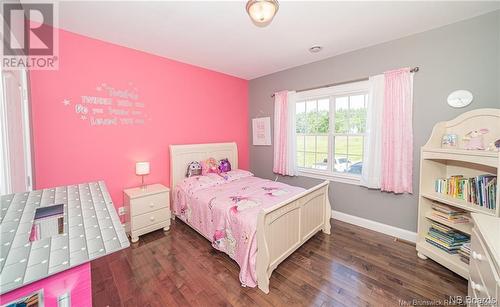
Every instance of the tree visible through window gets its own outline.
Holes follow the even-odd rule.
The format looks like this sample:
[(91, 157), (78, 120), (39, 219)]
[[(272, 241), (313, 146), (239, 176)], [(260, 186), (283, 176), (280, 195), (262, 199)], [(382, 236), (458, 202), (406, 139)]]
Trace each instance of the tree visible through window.
[(296, 107), (297, 166), (301, 169), (317, 170), (323, 173), (343, 173), (353, 175), (360, 175), (363, 167), (363, 147), (366, 129), (367, 96), (366, 92), (357, 92), (344, 95), (338, 95), (298, 101)]

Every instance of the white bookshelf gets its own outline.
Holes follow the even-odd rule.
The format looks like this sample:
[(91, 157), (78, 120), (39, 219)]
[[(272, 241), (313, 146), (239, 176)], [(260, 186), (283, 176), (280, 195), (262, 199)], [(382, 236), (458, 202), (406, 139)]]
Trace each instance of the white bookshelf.
[[(473, 226), (472, 221), (468, 224), (455, 224), (437, 219), (432, 216), (432, 210), (431, 206), (433, 202), (438, 202), (464, 210), (470, 213), (478, 213), (499, 217), (500, 213), (498, 183), (497, 187), (497, 196), (495, 209), (484, 208), (464, 200), (455, 198), (442, 193), (435, 193), (435, 179), (446, 178), (455, 175), (462, 175), (466, 178), (484, 174), (490, 174), (499, 177), (500, 161), (500, 153), (495, 151), (473, 150), (461, 149), (463, 145), (462, 137), (470, 131), (488, 127), (489, 132), (483, 136), (486, 147), (495, 140), (500, 139), (500, 109), (477, 109), (463, 114), (452, 120), (436, 124), (428, 141), (421, 149), (419, 199), (418, 222), (418, 232), (416, 248), (420, 258), (425, 259), (430, 258), (465, 278), (469, 277), (468, 265), (460, 260), (458, 255), (449, 254), (425, 241), (425, 237), (433, 220), (467, 234), (471, 233)], [(458, 134), (458, 146), (453, 148), (441, 148), (441, 141), (444, 134)]]

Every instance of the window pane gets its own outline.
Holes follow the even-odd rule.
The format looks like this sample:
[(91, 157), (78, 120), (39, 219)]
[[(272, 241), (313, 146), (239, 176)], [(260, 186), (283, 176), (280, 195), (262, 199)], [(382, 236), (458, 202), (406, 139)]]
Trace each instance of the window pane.
[(361, 136), (349, 136), (348, 143), (348, 158), (351, 163), (347, 173), (353, 174), (360, 175), (362, 171), (363, 161), (363, 152), (364, 138)]
[(328, 143), (329, 121), (329, 111), (330, 105), (329, 98), (325, 98), (318, 100), (311, 100), (297, 103), (296, 109), (297, 121), (296, 138), (297, 136), (297, 166), (306, 168), (327, 169), (328, 161)]
[(326, 111), (328, 112), (329, 110), (329, 99), (327, 98), (322, 99), (318, 100), (318, 110), (319, 112)]
[(314, 166), (314, 168), (322, 170), (327, 170), (328, 166), (328, 154), (326, 153), (317, 153), (316, 156), (316, 162)]
[(297, 135), (297, 140), (296, 147), (297, 151), (304, 151), (305, 149), (304, 144), (305, 146), (305, 140), (303, 139), (305, 139), (304, 135)]
[(340, 110), (347, 110), (348, 108), (348, 97), (346, 96), (344, 97), (337, 97), (336, 99), (335, 106), (337, 111)]
[(335, 100), (335, 132), (338, 133), (346, 133), (348, 130), (348, 116), (349, 110), (348, 97), (337, 97)]
[(357, 95), (353, 96), (350, 96), (350, 109), (364, 109), (365, 107), (365, 95)]
[(347, 155), (348, 152), (347, 147), (347, 136), (336, 136), (334, 139), (334, 150), (335, 154), (342, 154)]
[(347, 155), (339, 154), (335, 154), (334, 165), (334, 171), (339, 172), (345, 172), (349, 169), (350, 165), (350, 161), (348, 159)]
[(366, 106), (365, 95), (356, 95), (354, 96), (350, 96), (350, 110), (349, 115), (350, 113), (349, 124), (350, 124), (349, 131), (351, 133), (364, 133), (366, 129)]
[(362, 156), (358, 155), (350, 155), (349, 153), (348, 157), (349, 161), (353, 164), (360, 162), (362, 162)]
[(328, 136), (326, 135), (320, 135), (316, 137), (317, 147), (317, 152), (327, 153), (328, 151)]
[(305, 151), (310, 152), (315, 152), (316, 150), (315, 136), (306, 136), (305, 139)]
[(348, 139), (348, 153), (351, 157), (351, 155), (362, 156), (363, 152), (363, 137), (361, 136), (349, 136)]
[(311, 153), (307, 152), (305, 154), (305, 162), (304, 167), (308, 168), (312, 168), (315, 163), (315, 153)]
[(321, 101), (321, 111), (318, 110), (319, 103), (318, 105), (316, 101), (307, 101), (306, 106), (306, 110), (307, 110), (305, 122), (306, 130), (309, 133), (328, 133), (329, 117), (328, 110), (329, 106), (325, 105), (325, 101)]
[(347, 172), (351, 174), (360, 175), (361, 175), (362, 171), (363, 162), (362, 161), (362, 156), (349, 155), (349, 160), (352, 161), (352, 162)]
[(297, 102), (296, 107), (296, 111), (297, 115), (299, 113), (304, 113), (305, 111), (305, 102)]
[(318, 110), (317, 117), (314, 123), (314, 129), (311, 130), (315, 132), (316, 133), (328, 133), (329, 131), (329, 99), (320, 99), (322, 100), (318, 100)]
[(306, 105), (305, 102), (298, 102), (296, 105), (296, 132), (299, 133), (305, 133), (306, 131), (306, 116), (305, 109)]
[(304, 156), (305, 158), (304, 152), (302, 152), (298, 151), (297, 154), (297, 165), (300, 167), (304, 167)]
[(313, 113), (317, 112), (317, 104), (315, 100), (311, 100), (313, 101), (307, 101), (306, 104), (306, 112), (308, 113), (315, 112)]
[(306, 133), (312, 133), (316, 132), (316, 128), (315, 123), (317, 120), (317, 102), (314, 100), (310, 101), (306, 101), (306, 116), (305, 121)]
[(334, 171), (339, 172), (345, 172), (350, 167), (349, 162), (347, 158), (348, 156), (348, 137), (346, 136), (336, 136), (334, 139), (334, 159), (333, 163)]

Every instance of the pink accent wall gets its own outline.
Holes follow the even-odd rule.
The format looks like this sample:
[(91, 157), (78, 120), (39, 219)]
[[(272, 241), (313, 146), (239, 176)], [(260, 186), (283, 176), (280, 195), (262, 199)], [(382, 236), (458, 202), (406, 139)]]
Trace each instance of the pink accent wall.
[[(83, 36), (60, 30), (59, 35), (59, 71), (32, 71), (30, 75), (36, 183), (36, 189), (103, 179), (105, 181), (116, 206), (122, 206), (122, 189), (140, 185), (140, 178), (135, 175), (135, 161), (151, 162), (151, 174), (145, 178), (147, 183), (161, 183), (169, 186), (169, 144), (179, 144), (236, 141), (238, 146), (240, 168), (248, 169), (248, 81), (238, 78)], [(90, 126), (89, 113), (86, 119), (81, 119), (79, 114), (75, 113), (75, 105), (82, 102), (81, 95), (98, 96), (103, 94), (103, 89), (97, 90), (102, 83), (117, 88), (135, 88), (139, 96), (137, 100), (144, 103), (145, 125)], [(62, 103), (66, 99), (70, 100), (69, 106)], [(166, 37), (162, 44), (169, 44)]]
[(45, 307), (57, 307), (58, 297), (69, 291), (70, 293), (71, 306), (77, 306), (88, 307), (92, 306), (91, 276), (90, 263), (86, 263), (76, 267), (62, 272), (39, 281), (30, 284), (18, 289), (12, 291), (0, 296), (0, 306), (29, 295), (36, 291), (43, 289), (43, 298)]

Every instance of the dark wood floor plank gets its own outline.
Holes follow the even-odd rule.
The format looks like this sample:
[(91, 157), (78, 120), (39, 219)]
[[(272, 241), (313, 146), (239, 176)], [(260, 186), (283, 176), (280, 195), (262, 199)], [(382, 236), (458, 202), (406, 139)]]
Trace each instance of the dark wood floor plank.
[[(442, 287), (452, 286), (447, 290), (451, 290), (455, 283), (462, 283), (463, 279), (457, 275), (451, 277), (448, 271), (443, 277), (438, 274), (420, 276), (419, 273), (423, 271), (421, 266), (415, 266), (415, 261), (420, 262), (425, 266), (426, 261), (422, 261), (415, 256), (415, 249), (410, 245), (406, 246), (406, 254), (400, 255), (384, 248), (378, 248), (376, 254), (371, 250), (366, 248), (362, 239), (350, 238), (340, 236), (334, 241), (347, 247), (339, 250), (339, 262), (350, 267), (359, 273), (383, 280), (385, 284), (394, 286), (407, 288), (424, 297), (439, 298), (432, 295), (434, 293), (436, 284), (441, 284)], [(325, 252), (318, 248), (314, 250), (310, 258), (313, 259), (316, 254), (325, 255)], [(390, 255), (393, 257), (380, 257), (380, 254)], [(463, 293), (464, 289), (454, 293)], [(319, 259), (316, 259), (315, 263), (319, 263)], [(392, 240), (390, 245), (395, 245)], [(443, 270), (441, 266), (438, 272)], [(431, 266), (436, 265), (433, 262)], [(395, 270), (398, 266), (399, 270)], [(414, 277), (419, 276), (419, 278)]]
[(443, 300), (456, 295), (467, 295), (467, 281), (432, 261), (419, 259), (416, 255), (415, 247), (382, 234), (334, 220), (332, 235), (318, 233), (277, 267), (270, 279), (270, 292), (267, 296), (257, 288), (241, 287), (239, 280), (239, 266), (225, 254), (215, 250), (207, 240), (182, 222), (176, 220), (168, 233), (157, 231), (140, 237), (140, 241), (127, 249), (92, 262), (92, 289), (94, 306), (307, 306), (397, 306), (400, 300)]

